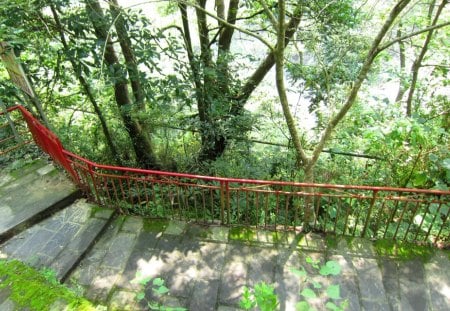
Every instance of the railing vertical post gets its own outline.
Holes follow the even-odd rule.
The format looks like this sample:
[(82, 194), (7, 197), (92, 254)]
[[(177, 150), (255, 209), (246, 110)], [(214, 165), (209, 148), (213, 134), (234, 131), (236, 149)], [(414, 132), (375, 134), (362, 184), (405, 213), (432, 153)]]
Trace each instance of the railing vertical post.
[(229, 182), (227, 181), (221, 181), (220, 184), (221, 207), (221, 224), (225, 224), (225, 209), (227, 212), (227, 224), (230, 224), (231, 220), (230, 219), (230, 203)]
[(435, 238), (434, 242), (435, 244), (437, 243), (440, 236), (444, 227), (446, 224), (446, 223), (450, 216), (450, 208), (447, 209), (447, 214), (446, 214), (439, 231)]
[(374, 189), (373, 194), (369, 208), (368, 215), (367, 213), (366, 219), (363, 230), (361, 234), (361, 237), (364, 238), (366, 234), (367, 230), (370, 220), (373, 208), (374, 205), (376, 200), (378, 191)]
[(226, 186), (226, 202), (227, 218), (227, 222), (229, 226), (231, 223), (231, 218), (230, 201), (230, 196), (229, 181), (225, 182)]
[(427, 241), (430, 235), (432, 229), (436, 221), (436, 219), (439, 214), (440, 217), (440, 211), (443, 204), (444, 203), (440, 202), (438, 207), (434, 215), (433, 219), (427, 232), (425, 239), (425, 241)]
[(225, 183), (224, 181), (220, 181), (220, 191), (221, 209), (221, 223), (223, 226), (224, 222), (224, 218), (225, 200)]
[(15, 127), (14, 123), (10, 117), (7, 109), (6, 108), (6, 107), (0, 99), (0, 107), (7, 120), (8, 123), (12, 131), (14, 136), (17, 143), (21, 143), (22, 141)]
[(97, 185), (95, 180), (93, 167), (92, 164), (88, 163), (87, 168), (88, 166), (88, 171), (91, 178), (94, 190), (96, 196), (96, 200), (98, 204), (102, 204), (101, 200), (100, 202), (100, 197), (97, 189)]

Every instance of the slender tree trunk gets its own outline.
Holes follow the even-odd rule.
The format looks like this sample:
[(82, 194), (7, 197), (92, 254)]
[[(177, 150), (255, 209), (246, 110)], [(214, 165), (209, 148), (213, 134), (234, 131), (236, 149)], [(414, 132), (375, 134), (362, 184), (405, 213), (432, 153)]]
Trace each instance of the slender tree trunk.
[[(402, 99), (407, 89), (404, 76), (406, 67), (406, 63), (405, 46), (404, 42), (401, 40), (398, 42), (399, 46), (399, 51), (400, 79), (398, 92), (395, 99), (395, 102), (400, 102)], [(403, 25), (399, 24), (397, 32), (397, 38), (401, 38), (402, 36), (402, 26)]]
[[(429, 44), (431, 40), (435, 30), (430, 30), (427, 34), (426, 38), (422, 46), (421, 50), (419, 54), (413, 63), (411, 71), (412, 77), (407, 99), (406, 104), (406, 113), (407, 117), (412, 117), (412, 104), (417, 82), (420, 68), (425, 55), (428, 50)], [(434, 18), (432, 22), (432, 26), (435, 26), (437, 23), (440, 15), (443, 9), (448, 2), (448, 0), (442, 0), (442, 1), (438, 8)], [(433, 11), (435, 4), (435, 0), (430, 4), (429, 15), (429, 20), (431, 20)]]
[(81, 67), (71, 55), (69, 47), (56, 9), (54, 5), (50, 5), (50, 8), (55, 21), (56, 26), (59, 33), (61, 42), (63, 46), (65, 53), (69, 60), (71, 64), (75, 74), (81, 85), (85, 94), (88, 98), (92, 105), (99, 119), (106, 141), (111, 153), (117, 164), (122, 165), (121, 159), (119, 153), (116, 148), (114, 143), (106, 121), (100, 108), (94, 96), (88, 83), (82, 74)]
[[(305, 172), (305, 176), (309, 179), (305, 181), (312, 181), (313, 171), (319, 156), (323, 150), (326, 143), (330, 138), (334, 129), (337, 125), (345, 116), (354, 103), (358, 93), (376, 57), (381, 50), (379, 48), (382, 41), (385, 36), (402, 10), (408, 5), (411, 0), (400, 0), (393, 8), (381, 29), (375, 38), (363, 64), (357, 78), (354, 82), (346, 101), (337, 114), (330, 119), (318, 143), (314, 149), (312, 156), (309, 158), (306, 154), (300, 140), (295, 122), (291, 114), (284, 85), (284, 49), (280, 45), (280, 37), (283, 31), (277, 30), (278, 36), (277, 47), (274, 51), (274, 57), (277, 64), (276, 69), (276, 79), (280, 100), (291, 137), (297, 154), (298, 164), (301, 164)], [(279, 0), (279, 8), (283, 1)], [(284, 20), (279, 20), (278, 23), (280, 23)]]
[[(234, 104), (232, 110), (233, 113), (237, 113), (244, 108), (243, 107), (248, 99), (256, 88), (275, 64), (274, 49), (268, 52), (266, 57), (257, 68), (242, 87), (235, 98)], [(303, 12), (303, 8), (301, 4), (298, 4), (294, 11), (292, 16), (289, 21), (286, 27), (285, 34), (285, 41), (284, 45), (286, 46), (289, 44), (299, 25), (302, 17)]]
[(310, 161), (305, 169), (305, 172), (312, 170), (317, 162), (318, 158), (326, 143), (330, 138), (334, 129), (341, 120), (342, 120), (353, 105), (357, 97), (358, 93), (370, 70), (375, 59), (381, 51), (379, 48), (383, 39), (399, 15), (411, 0), (400, 0), (393, 8), (382, 27), (373, 41), (371, 47), (359, 72), (358, 76), (354, 82), (349, 94), (344, 104), (335, 116), (331, 118), (322, 134), (320, 139), (314, 150)]
[[(302, 145), (297, 128), (295, 120), (291, 112), (287, 95), (284, 78), (285, 35), (286, 30), (285, 25), (285, 0), (278, 0), (278, 20), (276, 21), (273, 15), (273, 24), (277, 31), (277, 44), (273, 52), (275, 63), (276, 85), (281, 106), (296, 154), (296, 168), (307, 167), (310, 160), (307, 156)], [(311, 196), (305, 196), (301, 206), (295, 206), (293, 207), (303, 212), (303, 226), (305, 230), (308, 230), (310, 223), (314, 222), (315, 215), (314, 210), (314, 205), (311, 200)], [(311, 170), (305, 174), (303, 182), (313, 182), (312, 170)], [(306, 187), (302, 189), (305, 193), (311, 193), (315, 190), (310, 187)], [(267, 9), (267, 13), (270, 14), (270, 13)]]
[(199, 111), (200, 118), (204, 118), (205, 112), (203, 108), (205, 106), (203, 102), (204, 100), (203, 84), (202, 84), (200, 72), (199, 63), (194, 54), (192, 46), (192, 41), (190, 33), (189, 21), (186, 4), (182, 2), (179, 2), (179, 7), (181, 15), (184, 35), (184, 39), (188, 58), (192, 74), (195, 87), (195, 93)]
[(86, 9), (88, 16), (93, 24), (96, 36), (100, 40), (106, 44), (104, 56), (104, 60), (112, 72), (111, 73), (114, 83), (114, 87), (115, 99), (117, 104), (126, 129), (130, 137), (138, 162), (141, 167), (158, 169), (159, 165), (156, 160), (149, 137), (144, 131), (142, 126), (139, 121), (132, 118), (130, 112), (132, 109), (132, 102), (129, 95), (126, 75), (115, 52), (112, 41), (108, 35), (108, 29), (103, 12), (97, 0), (86, 0)]
[(117, 31), (117, 34), (122, 51), (125, 60), (130, 81), (133, 93), (135, 99), (135, 103), (140, 110), (145, 110), (144, 99), (145, 101), (145, 93), (141, 84), (140, 75), (137, 64), (135, 54), (133, 50), (131, 40), (128, 34), (125, 19), (124, 19), (119, 5), (116, 0), (110, 0), (109, 3), (111, 12), (115, 22), (115, 27)]
[[(190, 44), (190, 34), (185, 2), (178, 3), (182, 17), (186, 47), (196, 89), (196, 96), (200, 123), (201, 149), (198, 157), (199, 161), (212, 161), (221, 156), (227, 147), (229, 138), (227, 133), (223, 131), (221, 123), (226, 122), (231, 118), (241, 115), (246, 101), (275, 63), (274, 55), (270, 51), (267, 57), (250, 77), (240, 90), (233, 91), (230, 84), (229, 51), (234, 32), (234, 28), (218, 20), (219, 31), (216, 36), (218, 45), (217, 60), (213, 63), (209, 31), (204, 10), (207, 0), (198, 0), (197, 4), (201, 9), (196, 8), (197, 20), (201, 53), (199, 61), (194, 56)], [(230, 0), (227, 12), (225, 12), (224, 0), (215, 0), (217, 16), (231, 25), (235, 25), (240, 0)], [(289, 43), (299, 24), (302, 12), (300, 3), (294, 11), (286, 27), (285, 44)], [(221, 109), (229, 111), (223, 115), (217, 115), (212, 112), (215, 104), (220, 103)], [(203, 71), (198, 70), (200, 61)], [(223, 109), (226, 105), (228, 109)]]
[[(337, 125), (344, 117), (354, 103), (360, 88), (365, 80), (374, 60), (380, 51), (379, 47), (383, 39), (399, 14), (408, 4), (411, 0), (400, 0), (394, 7), (378, 34), (375, 38), (363, 64), (344, 105), (335, 116), (330, 119), (318, 143), (315, 148), (311, 157), (307, 156), (300, 140), (294, 118), (291, 113), (284, 83), (284, 56), (285, 46), (283, 42), (285, 35), (284, 21), (285, 9), (285, 4), (284, 0), (279, 0), (278, 5), (277, 40), (277, 46), (274, 50), (273, 53), (276, 64), (276, 83), (280, 101), (286, 121), (291, 138), (293, 142), (297, 157), (297, 164), (299, 168), (303, 168), (305, 174), (304, 179), (305, 182), (313, 182), (314, 176), (314, 169), (320, 154), (323, 151), (325, 144), (330, 138), (334, 129)], [(314, 219), (315, 215), (314, 210), (314, 206), (307, 197), (305, 200), (304, 213), (304, 225), (307, 227)], [(306, 187), (305, 192), (309, 192), (313, 190)]]

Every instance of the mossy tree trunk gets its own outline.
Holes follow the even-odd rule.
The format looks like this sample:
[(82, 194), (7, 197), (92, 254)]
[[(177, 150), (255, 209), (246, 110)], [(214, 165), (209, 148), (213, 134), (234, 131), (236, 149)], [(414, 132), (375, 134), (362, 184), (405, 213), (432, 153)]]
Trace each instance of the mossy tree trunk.
[(97, 39), (105, 44), (104, 60), (110, 69), (110, 73), (113, 83), (115, 98), (120, 114), (133, 146), (137, 161), (140, 167), (157, 169), (159, 166), (154, 153), (149, 133), (146, 132), (144, 127), (139, 120), (133, 118), (131, 113), (134, 105), (128, 90), (128, 82), (125, 71), (117, 56), (111, 39), (108, 33), (108, 26), (100, 4), (97, 0), (86, 0), (86, 12), (93, 25)]

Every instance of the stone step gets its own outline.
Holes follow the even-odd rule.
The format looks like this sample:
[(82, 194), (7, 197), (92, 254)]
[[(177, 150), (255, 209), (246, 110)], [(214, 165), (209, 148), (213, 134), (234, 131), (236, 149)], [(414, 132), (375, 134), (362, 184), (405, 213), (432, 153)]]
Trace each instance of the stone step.
[(80, 197), (80, 192), (70, 180), (61, 172), (41, 158), (25, 166), (12, 169), (11, 167), (0, 170), (0, 244), (29, 227), (70, 204)]
[(450, 306), (450, 253), (438, 250), (431, 259), (424, 264), (425, 278), (425, 284), (429, 290), (431, 310), (448, 310)]
[(91, 204), (87, 203), (82, 199), (77, 201), (68, 207), (54, 214), (50, 217), (16, 235), (0, 247), (0, 258), (17, 259), (39, 269), (48, 268), (55, 272), (56, 276), (59, 280), (64, 280), (73, 268), (77, 265), (84, 255), (91, 247), (102, 232), (107, 226), (114, 214), (113, 210), (99, 208)]

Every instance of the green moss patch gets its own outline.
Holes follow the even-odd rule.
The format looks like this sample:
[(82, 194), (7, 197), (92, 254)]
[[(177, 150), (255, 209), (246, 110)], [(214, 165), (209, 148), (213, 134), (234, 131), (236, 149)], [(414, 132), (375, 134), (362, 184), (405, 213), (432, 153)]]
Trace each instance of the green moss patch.
[(194, 224), (187, 227), (187, 229), (185, 232), (185, 237), (189, 239), (207, 239), (211, 237), (212, 235), (212, 231), (209, 227), (197, 225)]
[(256, 241), (257, 239), (257, 231), (251, 228), (243, 227), (231, 227), (229, 231), (229, 238), (230, 240), (241, 241)]
[(157, 233), (165, 231), (169, 224), (169, 220), (163, 219), (144, 219), (143, 226), (144, 231), (149, 232), (157, 232)]
[(86, 311), (92, 311), (96, 309), (92, 303), (82, 297), (78, 296), (72, 291), (57, 281), (54, 273), (50, 270), (38, 271), (16, 260), (0, 260), (0, 290), (5, 290), (9, 292), (9, 298), (20, 308), (26, 308), (32, 311), (34, 310), (39, 311), (51, 310), (52, 306), (64, 304), (67, 310)]
[(19, 178), (37, 170), (42, 167), (46, 164), (43, 160), (39, 159), (20, 159), (15, 161), (8, 167), (10, 175), (14, 177), (15, 178)]
[(374, 246), (376, 251), (378, 255), (383, 256), (392, 256), (397, 258), (401, 260), (408, 260), (416, 258), (420, 258), (423, 262), (427, 261), (434, 255), (435, 251), (432, 247), (423, 245), (418, 245), (411, 243), (406, 243), (385, 239), (381, 239), (374, 242)]
[(329, 234), (325, 236), (326, 244), (327, 248), (330, 249), (336, 249), (338, 247), (339, 239), (336, 235)]

